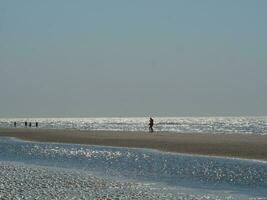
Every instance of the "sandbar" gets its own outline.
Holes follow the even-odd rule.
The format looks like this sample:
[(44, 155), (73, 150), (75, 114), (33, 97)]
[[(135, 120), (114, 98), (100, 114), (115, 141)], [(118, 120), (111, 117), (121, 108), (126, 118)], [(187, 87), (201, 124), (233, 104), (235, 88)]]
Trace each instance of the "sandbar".
[(41, 142), (66, 143), (98, 145), (137, 148), (147, 148), (170, 152), (204, 155), (218, 156), (242, 158), (267, 161), (267, 135), (254, 135), (250, 134), (246, 135), (242, 134), (215, 134), (181, 133), (159, 132), (150, 133), (146, 132), (133, 132), (111, 131), (88, 131), (68, 129), (61, 130), (57, 129), (22, 128), (0, 128), (0, 136), (14, 137), (23, 140)]

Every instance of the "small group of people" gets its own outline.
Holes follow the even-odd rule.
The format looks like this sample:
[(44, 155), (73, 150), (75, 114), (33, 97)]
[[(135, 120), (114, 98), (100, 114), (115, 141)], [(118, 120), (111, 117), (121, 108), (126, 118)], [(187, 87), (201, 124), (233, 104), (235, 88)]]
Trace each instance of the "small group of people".
[[(32, 127), (32, 123), (30, 121), (29, 124), (26, 120), (24, 123), (25, 127), (28, 127), (26, 126)], [(35, 127), (38, 127), (38, 122), (35, 122)]]
[[(32, 127), (32, 123), (30, 121), (29, 124), (26, 120), (24, 123), (25, 128), (26, 127), (29, 127), (27, 126)], [(35, 127), (38, 127), (39, 123), (38, 125), (38, 122), (35, 122)], [(17, 122), (14, 122), (14, 127), (18, 126), (17, 125)]]

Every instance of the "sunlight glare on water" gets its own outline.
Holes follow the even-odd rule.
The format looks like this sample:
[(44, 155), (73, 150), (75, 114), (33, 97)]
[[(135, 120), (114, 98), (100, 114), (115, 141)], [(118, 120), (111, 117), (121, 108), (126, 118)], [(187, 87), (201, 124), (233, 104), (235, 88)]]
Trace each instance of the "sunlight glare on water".
[[(164, 117), (160, 117), (158, 118), (154, 118), (155, 122), (154, 127), (155, 131), (164, 131), (178, 133), (213, 133), (211, 134), (221, 133), (236, 134), (234, 133), (245, 134), (258, 134), (267, 135), (267, 117), (170, 117), (172, 118)], [(33, 122), (39, 121), (39, 128), (56, 129), (68, 129), (91, 130), (123, 131), (147, 131), (149, 118), (140, 118), (36, 118), (0, 119), (0, 127), (12, 127), (15, 120), (17, 123), (17, 127), (24, 127), (24, 121)]]

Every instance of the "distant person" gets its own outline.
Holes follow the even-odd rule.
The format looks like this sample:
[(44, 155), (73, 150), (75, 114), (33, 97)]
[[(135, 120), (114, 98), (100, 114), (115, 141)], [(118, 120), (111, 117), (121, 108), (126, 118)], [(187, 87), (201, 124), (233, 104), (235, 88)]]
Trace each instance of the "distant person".
[(38, 122), (35, 123), (36, 127), (38, 127)]
[(25, 123), (25, 127), (27, 127), (27, 121), (25, 121), (24, 125)]
[(29, 127), (33, 126), (32, 125), (30, 121), (29, 123)]
[(14, 127), (16, 127), (17, 123), (15, 121), (14, 123)]
[(153, 132), (153, 129), (154, 121), (150, 116), (149, 125), (149, 131), (152, 132)]

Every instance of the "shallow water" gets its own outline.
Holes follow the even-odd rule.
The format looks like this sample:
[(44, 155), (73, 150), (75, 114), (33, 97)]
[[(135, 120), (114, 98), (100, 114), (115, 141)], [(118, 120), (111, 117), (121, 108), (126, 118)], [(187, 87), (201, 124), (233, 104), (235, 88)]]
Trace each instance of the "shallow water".
[[(42, 176), (42, 182), (47, 184), (46, 186), (52, 194), (54, 185), (48, 182), (54, 172), (57, 184), (62, 184), (68, 181), (68, 174), (73, 174), (69, 177), (71, 182), (77, 175), (78, 185), (84, 184), (82, 177), (88, 177), (88, 180), (95, 180), (98, 184), (79, 186), (83, 192), (78, 194), (75, 190), (70, 190), (60, 186), (62, 190), (66, 190), (69, 195), (74, 197), (91, 194), (94, 187), (98, 188), (99, 193), (92, 197), (92, 199), (97, 198), (103, 199), (103, 195), (108, 195), (113, 199), (130, 199), (134, 198), (141, 199), (229, 199), (267, 199), (267, 163), (255, 161), (236, 159), (201, 156), (193, 156), (181, 154), (169, 153), (164, 153), (156, 150), (136, 149), (83, 145), (38, 143), (26, 142), (10, 138), (0, 138), (0, 164), (2, 173), (1, 177), (4, 177), (6, 169), (10, 167), (14, 177), (20, 172), (21, 180), (30, 175), (38, 176), (31, 172), (37, 169), (41, 172), (43, 170), (47, 171), (47, 176)], [(10, 189), (4, 187), (0, 191), (7, 191)], [(139, 192), (141, 196), (133, 196)], [(62, 181), (59, 177), (65, 177)], [(18, 193), (16, 189), (13, 193)], [(42, 184), (38, 182), (33, 184)]]
[[(160, 117), (154, 119), (155, 123), (154, 127), (155, 131), (164, 131), (178, 133), (210, 133), (212, 134), (221, 133), (236, 134), (234, 133), (245, 134), (256, 134), (267, 135), (267, 117)], [(140, 118), (12, 118), (14, 119), (6, 118), (0, 118), (0, 127), (13, 127), (13, 123), (17, 121), (17, 127), (24, 127), (24, 121), (32, 122), (32, 127), (34, 127), (36, 121), (39, 122), (39, 128), (68, 129), (91, 130), (132, 131), (148, 131), (148, 122), (149, 118)]]

